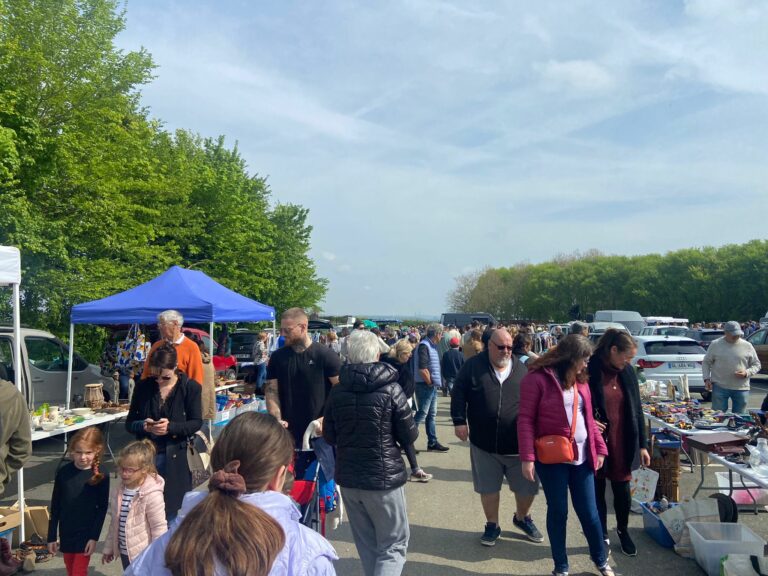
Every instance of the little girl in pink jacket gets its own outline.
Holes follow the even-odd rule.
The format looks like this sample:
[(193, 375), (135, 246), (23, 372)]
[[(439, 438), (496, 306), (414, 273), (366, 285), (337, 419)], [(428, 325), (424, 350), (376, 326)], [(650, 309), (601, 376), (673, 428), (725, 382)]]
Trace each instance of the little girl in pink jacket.
[(111, 521), (103, 552), (102, 563), (110, 563), (119, 553), (124, 570), (134, 560), (155, 540), (167, 531), (167, 526), (163, 494), (164, 480), (156, 471), (154, 466), (155, 454), (154, 445), (147, 439), (128, 444), (118, 455), (118, 468), (121, 480), (111, 499), (110, 507)]

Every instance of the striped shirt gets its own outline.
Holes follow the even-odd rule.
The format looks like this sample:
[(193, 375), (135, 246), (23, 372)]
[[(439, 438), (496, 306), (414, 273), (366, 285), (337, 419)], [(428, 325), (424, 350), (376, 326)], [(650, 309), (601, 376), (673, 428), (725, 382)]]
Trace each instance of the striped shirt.
[(132, 502), (139, 489), (130, 489), (123, 486), (121, 506), (119, 514), (119, 529), (118, 533), (119, 537), (119, 546), (121, 554), (127, 555), (128, 553), (126, 543), (126, 534), (125, 529), (128, 515)]

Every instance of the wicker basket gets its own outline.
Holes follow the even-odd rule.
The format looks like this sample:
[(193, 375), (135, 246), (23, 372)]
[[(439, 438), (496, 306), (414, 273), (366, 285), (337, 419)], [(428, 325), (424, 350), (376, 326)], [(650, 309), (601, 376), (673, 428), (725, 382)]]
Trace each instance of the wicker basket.
[(680, 450), (677, 448), (664, 448), (654, 447), (650, 467), (659, 473), (659, 479), (657, 485), (655, 496), (656, 500), (666, 497), (671, 502), (679, 502), (680, 460)]
[(104, 404), (103, 383), (92, 383), (85, 385), (85, 396), (84, 398), (85, 406), (94, 409), (100, 409)]

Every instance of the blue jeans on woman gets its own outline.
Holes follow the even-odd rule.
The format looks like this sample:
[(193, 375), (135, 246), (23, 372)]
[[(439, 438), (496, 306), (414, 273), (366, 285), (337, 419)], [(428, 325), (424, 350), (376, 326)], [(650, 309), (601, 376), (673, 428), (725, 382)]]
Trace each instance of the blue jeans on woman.
[(568, 514), (568, 493), (570, 489), (572, 503), (580, 522), (588, 543), (591, 559), (599, 569), (607, 563), (607, 556), (603, 539), (603, 533), (595, 499), (594, 472), (588, 461), (578, 466), (567, 464), (543, 464), (536, 462), (535, 467), (546, 497), (547, 505), (547, 517), (546, 524), (554, 565), (554, 572), (568, 572), (569, 568), (566, 546), (567, 518)]
[(263, 361), (263, 363), (255, 365), (256, 373), (256, 386), (259, 390), (263, 389), (264, 384), (266, 380), (267, 367), (267, 363)]

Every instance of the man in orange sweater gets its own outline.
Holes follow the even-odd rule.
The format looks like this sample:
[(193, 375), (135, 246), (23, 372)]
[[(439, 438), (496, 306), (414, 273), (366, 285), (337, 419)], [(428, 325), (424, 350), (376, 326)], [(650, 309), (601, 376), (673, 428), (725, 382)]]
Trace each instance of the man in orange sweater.
[(167, 310), (158, 314), (158, 326), (162, 339), (154, 343), (147, 356), (145, 366), (149, 366), (151, 357), (156, 348), (164, 341), (174, 344), (177, 354), (177, 367), (189, 377), (200, 385), (203, 381), (203, 368), (201, 352), (198, 345), (183, 334), (181, 330), (183, 323), (183, 315), (175, 310)]

